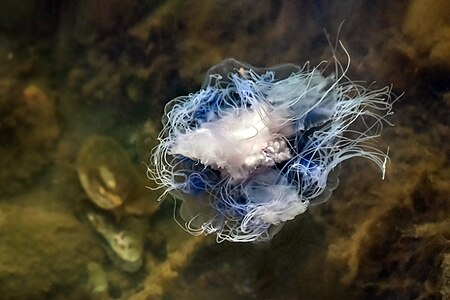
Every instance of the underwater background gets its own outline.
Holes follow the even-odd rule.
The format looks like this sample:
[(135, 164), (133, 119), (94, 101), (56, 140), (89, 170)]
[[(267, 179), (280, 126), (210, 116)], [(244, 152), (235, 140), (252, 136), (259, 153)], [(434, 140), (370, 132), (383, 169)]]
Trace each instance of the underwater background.
[[(450, 7), (447, 0), (374, 1), (252, 0), (229, 1), (221, 0), (66, 0), (2, 0), (0, 4), (0, 299), (427, 299), (450, 299), (450, 147)], [(339, 186), (329, 200), (290, 221), (270, 242), (245, 244), (225, 242), (217, 244), (213, 236), (194, 237), (183, 231), (173, 219), (174, 201), (157, 202), (162, 191), (149, 189), (156, 186), (145, 176), (152, 148), (156, 145), (165, 103), (172, 99), (199, 90), (207, 69), (230, 56), (257, 66), (268, 67), (285, 61), (303, 66), (308, 60), (314, 66), (334, 55), (326, 36), (334, 43), (340, 38), (352, 58), (348, 77), (376, 88), (392, 84), (393, 94), (402, 96), (394, 105), (393, 126), (386, 126), (379, 140), (382, 147), (389, 148), (390, 160), (384, 181), (374, 165), (360, 158), (342, 163)], [(345, 61), (345, 52), (337, 51), (337, 58)]]

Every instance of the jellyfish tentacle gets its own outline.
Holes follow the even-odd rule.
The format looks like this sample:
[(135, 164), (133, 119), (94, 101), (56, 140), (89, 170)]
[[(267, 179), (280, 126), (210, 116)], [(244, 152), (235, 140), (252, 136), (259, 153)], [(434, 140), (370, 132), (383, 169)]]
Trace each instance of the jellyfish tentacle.
[(323, 76), (323, 63), (311, 68), (308, 62), (302, 68), (291, 64), (279, 65), (268, 69), (256, 68), (229, 58), (210, 70), (200, 91), (173, 100), (166, 105), (162, 131), (158, 137), (159, 143), (152, 151), (151, 163), (148, 167), (147, 175), (165, 189), (160, 200), (170, 195), (181, 200), (181, 220), (176, 220), (191, 234), (215, 234), (218, 242), (225, 241), (244, 242), (270, 239), (281, 227), (283, 223), (305, 212), (309, 205), (326, 202), (338, 184), (339, 167), (342, 162), (355, 157), (363, 157), (374, 163), (381, 171), (384, 177), (388, 157), (375, 142), (385, 124), (392, 125), (387, 119), (392, 113), (391, 87), (376, 89), (365, 88), (361, 83), (350, 80), (347, 76), (350, 63), (350, 57), (344, 47), (348, 62), (344, 65), (334, 57), (334, 75)]

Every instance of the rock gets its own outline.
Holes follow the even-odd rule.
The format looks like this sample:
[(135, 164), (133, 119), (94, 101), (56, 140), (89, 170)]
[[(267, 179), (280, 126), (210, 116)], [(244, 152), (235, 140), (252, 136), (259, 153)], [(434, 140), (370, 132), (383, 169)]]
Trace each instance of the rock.
[(80, 283), (85, 279), (85, 266), (90, 261), (101, 261), (103, 257), (102, 251), (85, 226), (72, 216), (60, 212), (45, 210), (37, 206), (2, 205), (0, 209), (0, 263), (0, 287), (2, 299), (48, 299), (49, 295), (55, 295), (63, 289), (71, 290), (72, 297), (84, 293)]

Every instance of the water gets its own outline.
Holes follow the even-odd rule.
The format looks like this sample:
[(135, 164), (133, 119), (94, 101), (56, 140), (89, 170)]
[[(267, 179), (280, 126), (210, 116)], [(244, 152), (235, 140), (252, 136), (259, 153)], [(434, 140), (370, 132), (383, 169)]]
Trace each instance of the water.
[[(0, 299), (446, 299), (450, 294), (449, 211), (450, 179), (448, 135), (449, 130), (450, 78), (449, 10), (445, 1), (419, 0), (380, 4), (369, 1), (183, 1), (179, 0), (149, 1), (82, 0), (78, 1), (28, 0), (19, 2), (7, 0), (0, 4)], [(312, 67), (330, 58), (337, 39), (341, 40), (352, 58), (348, 78), (364, 81), (363, 85), (379, 88), (392, 83), (394, 95), (402, 95), (394, 105), (395, 114), (388, 120), (396, 126), (386, 126), (379, 140), (379, 147), (390, 151), (384, 181), (375, 166), (364, 160), (351, 160), (342, 164), (339, 186), (327, 202), (313, 207), (286, 224), (271, 241), (262, 243), (216, 243), (214, 237), (193, 237), (181, 229), (173, 219), (175, 201), (156, 202), (162, 191), (144, 188), (156, 186), (146, 176), (146, 167), (159, 130), (164, 104), (175, 97), (198, 91), (207, 70), (227, 57), (233, 57), (257, 66), (268, 67), (284, 62), (303, 65), (309, 60)], [(345, 52), (336, 51), (337, 59), (346, 61)]]

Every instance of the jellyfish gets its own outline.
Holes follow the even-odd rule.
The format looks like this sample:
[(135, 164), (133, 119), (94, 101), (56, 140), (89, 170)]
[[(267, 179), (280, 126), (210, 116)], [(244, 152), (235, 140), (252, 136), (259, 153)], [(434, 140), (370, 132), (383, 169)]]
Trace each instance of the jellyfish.
[(343, 66), (336, 60), (332, 73), (326, 77), (325, 69), (332, 64), (311, 67), (309, 62), (302, 67), (292, 64), (282, 64), (267, 68), (260, 68), (229, 58), (214, 66), (207, 72), (201, 89), (194, 93), (176, 98), (168, 103), (162, 120), (163, 128), (158, 138), (159, 143), (152, 151), (151, 162), (148, 168), (148, 176), (165, 189), (160, 201), (169, 195), (182, 202), (175, 219), (192, 235), (215, 234), (217, 241), (247, 242), (269, 240), (278, 232), (284, 223), (305, 212), (309, 206), (327, 201), (338, 184), (339, 167), (342, 162), (355, 157), (364, 157), (376, 164), (380, 169), (384, 177), (387, 154), (378, 148), (375, 138), (379, 136), (388, 115), (392, 114), (391, 87), (371, 90), (347, 78), (349, 63)]

